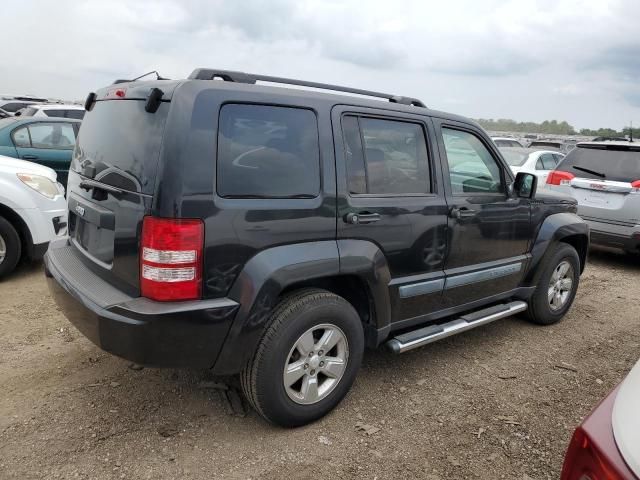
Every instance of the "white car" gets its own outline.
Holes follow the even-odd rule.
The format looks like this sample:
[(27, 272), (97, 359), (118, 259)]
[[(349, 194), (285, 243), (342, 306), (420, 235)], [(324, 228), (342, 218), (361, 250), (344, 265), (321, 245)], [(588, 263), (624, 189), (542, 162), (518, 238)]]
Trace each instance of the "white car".
[(500, 151), (515, 175), (520, 172), (532, 173), (538, 177), (538, 187), (544, 187), (550, 172), (554, 170), (559, 162), (564, 158), (564, 155), (556, 151), (538, 150), (531, 150), (523, 148), (500, 148)]
[(517, 139), (509, 137), (504, 137), (492, 136), (491, 138), (496, 145), (496, 146), (500, 148), (505, 147), (513, 147), (518, 148), (525, 147)]
[(75, 105), (53, 104), (33, 104), (16, 112), (15, 116), (30, 117), (45, 117), (70, 118), (83, 120), (85, 112), (84, 106)]
[(64, 187), (57, 182), (55, 170), (31, 162), (0, 156), (0, 278), (10, 273), (22, 258), (36, 260), (42, 258), (48, 247), (49, 241), (67, 234), (67, 204), (64, 194)]

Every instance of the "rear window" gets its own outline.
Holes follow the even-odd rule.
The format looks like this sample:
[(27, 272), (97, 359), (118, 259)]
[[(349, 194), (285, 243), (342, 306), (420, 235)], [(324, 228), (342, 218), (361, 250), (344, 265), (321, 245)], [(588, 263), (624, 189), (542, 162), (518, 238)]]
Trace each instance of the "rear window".
[(623, 149), (614, 149), (610, 148), (604, 149), (577, 147), (570, 152), (558, 166), (558, 169), (571, 173), (580, 178), (600, 179), (627, 182), (632, 182), (640, 179), (640, 149), (633, 150)]
[(155, 114), (148, 114), (144, 109), (145, 102), (133, 100), (97, 101), (92, 110), (85, 115), (78, 137), (71, 165), (72, 170), (98, 180), (127, 190), (153, 194), (163, 131), (169, 107), (169, 103), (163, 103)]
[(217, 175), (217, 192), (224, 197), (255, 198), (313, 198), (319, 194), (320, 184), (318, 129), (315, 113), (309, 110), (297, 108), (239, 104), (228, 104), (221, 107), (218, 140)]
[(37, 109), (32, 107), (30, 107), (23, 109), (21, 112), (21, 116), (26, 117), (34, 116), (37, 111)]
[(525, 163), (529, 156), (527, 152), (520, 151), (507, 149), (501, 149), (502, 156), (507, 162), (511, 166), (521, 166)]

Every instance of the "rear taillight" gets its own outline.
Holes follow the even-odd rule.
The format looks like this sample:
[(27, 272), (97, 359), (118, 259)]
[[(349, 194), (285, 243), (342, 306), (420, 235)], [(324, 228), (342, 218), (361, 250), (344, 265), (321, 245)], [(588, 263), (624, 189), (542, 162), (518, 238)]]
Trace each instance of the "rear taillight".
[[(591, 438), (582, 427), (578, 427), (575, 431), (566, 454), (561, 476), (561, 480), (624, 480), (630, 478), (619, 471), (616, 464)], [(614, 454), (619, 455), (616, 451)]]
[(631, 185), (634, 190), (639, 191), (640, 191), (640, 180), (636, 180), (636, 181), (631, 182)]
[(204, 228), (202, 220), (192, 219), (168, 219), (146, 216), (143, 221), (141, 246), (140, 250), (141, 268), (140, 274), (141, 292), (144, 297), (159, 301), (173, 301), (197, 299), (201, 297), (203, 245), (204, 243)]
[(559, 170), (555, 170), (550, 172), (546, 183), (552, 185), (568, 185), (575, 176), (571, 173)]

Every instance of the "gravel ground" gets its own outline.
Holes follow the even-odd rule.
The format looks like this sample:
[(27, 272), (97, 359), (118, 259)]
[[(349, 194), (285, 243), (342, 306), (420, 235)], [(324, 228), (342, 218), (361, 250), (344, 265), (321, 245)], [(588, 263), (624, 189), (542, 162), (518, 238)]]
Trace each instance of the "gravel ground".
[(419, 478), (558, 479), (566, 446), (574, 427), (626, 373), (640, 356), (637, 304), (640, 281), (640, 262), (612, 252), (593, 252), (573, 308), (561, 324), (547, 328), (532, 326), (516, 316), (399, 356), (378, 351), (366, 353), (361, 372), (350, 394), (336, 410), (316, 424), (294, 430), (285, 430), (268, 425), (250, 410), (244, 417), (241, 408), (230, 409), (229, 399), (238, 400), (222, 390), (206, 372), (131, 368), (129, 363), (102, 352), (70, 326), (49, 297), (40, 264), (23, 267), (0, 287), (0, 478), (139, 478), (160, 479), (191, 478), (275, 479), (288, 478)]

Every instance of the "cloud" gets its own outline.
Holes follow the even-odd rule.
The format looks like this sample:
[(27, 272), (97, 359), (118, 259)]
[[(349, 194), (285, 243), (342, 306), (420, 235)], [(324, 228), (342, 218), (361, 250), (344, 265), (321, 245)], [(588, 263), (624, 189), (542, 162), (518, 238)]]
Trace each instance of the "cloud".
[(457, 113), (480, 117), (511, 117), (520, 120), (566, 119), (578, 127), (610, 125), (616, 127), (640, 115), (635, 81), (639, 73), (640, 38), (637, 33), (640, 2), (625, 0), (457, 0), (435, 3), (412, 0), (383, 1), (287, 0), (229, 2), (224, 0), (99, 0), (46, 2), (33, 0), (9, 0), (3, 3), (3, 39), (20, 39), (4, 49), (0, 72), (0, 91), (81, 99), (89, 92), (116, 79), (134, 76), (155, 69), (172, 78), (186, 77), (195, 67), (217, 67), (342, 84), (421, 98), (435, 108), (454, 107)]

